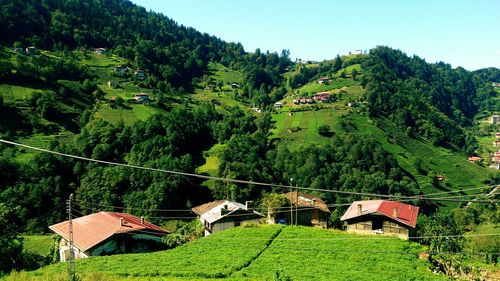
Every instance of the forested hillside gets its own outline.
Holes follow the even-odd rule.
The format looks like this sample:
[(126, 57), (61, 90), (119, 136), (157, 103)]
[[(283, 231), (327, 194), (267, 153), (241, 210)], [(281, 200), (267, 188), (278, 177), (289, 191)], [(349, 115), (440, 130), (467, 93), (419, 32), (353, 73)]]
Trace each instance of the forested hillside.
[[(480, 149), (478, 120), (500, 112), (499, 96), (490, 83), (499, 81), (500, 69), (492, 68), (472, 72), (443, 63), (432, 64), (388, 47), (377, 47), (365, 54), (318, 62), (291, 62), (287, 49), (280, 53), (246, 52), (240, 43), (231, 43), (178, 24), (164, 15), (151, 12), (124, 0), (15, 0), (0, 2), (0, 138), (72, 155), (144, 167), (286, 186), (290, 184), (315, 189), (315, 193), (329, 204), (346, 204), (355, 200), (372, 198), (355, 193), (412, 196), (410, 202), (421, 207), (422, 221), (419, 234), (460, 234), (481, 229), (478, 225), (499, 224), (498, 204), (491, 203), (467, 205), (467, 200), (442, 202), (419, 200), (418, 196), (436, 192), (454, 192), (468, 199), (485, 199), (484, 193), (466, 190), (500, 184), (500, 174), (486, 165), (469, 163), (466, 157), (478, 154)], [(79, 214), (87, 214), (97, 210), (125, 210), (159, 223), (169, 219), (159, 213), (158, 209), (185, 210), (171, 213), (170, 217), (191, 217), (190, 208), (213, 199), (252, 201), (265, 213), (266, 198), (289, 189), (224, 181), (203, 181), (195, 178), (94, 163), (0, 144), (0, 222), (8, 226), (0, 232), (0, 274), (11, 269), (32, 268), (44, 262), (23, 255), (19, 232), (47, 233), (47, 225), (65, 219), (64, 202), (74, 192)], [(341, 228), (340, 218), (346, 207), (333, 208), (329, 226)], [(463, 251), (465, 241), (457, 239), (445, 245), (452, 251)], [(329, 97), (326, 101), (312, 101), (318, 91)], [(31, 45), (37, 53), (28, 54), (23, 50)], [(147, 95), (147, 101), (137, 100), (136, 94)], [(488, 127), (486, 134), (494, 133), (497, 127)], [(106, 48), (105, 54), (95, 52), (95, 48)], [(437, 241), (420, 241), (432, 247)], [(498, 261), (498, 256), (490, 256), (489, 262)], [(487, 247), (485, 251), (494, 252), (497, 248)]]

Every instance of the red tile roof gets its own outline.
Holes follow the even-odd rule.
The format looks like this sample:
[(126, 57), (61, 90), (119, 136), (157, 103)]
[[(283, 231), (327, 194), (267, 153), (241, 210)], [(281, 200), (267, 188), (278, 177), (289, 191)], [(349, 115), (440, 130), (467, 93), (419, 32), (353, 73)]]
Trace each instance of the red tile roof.
[(294, 191), (295, 192), (289, 192), (287, 193), (282, 195), (290, 201), (291, 201), (293, 205), (297, 205), (297, 202), (299, 207), (310, 207), (315, 208), (327, 213), (331, 213), (324, 201), (322, 200), (318, 197), (308, 194)]
[(472, 156), (467, 159), (470, 161), (479, 161), (483, 159), (481, 158), (482, 157)]
[[(135, 232), (156, 235), (165, 235), (169, 232), (145, 220), (143, 225), (141, 222), (141, 218), (125, 213), (109, 212), (100, 212), (77, 218), (72, 220), (73, 228), (73, 235), (74, 245), (82, 251), (86, 251), (104, 241), (115, 234)], [(69, 240), (68, 226), (69, 222), (65, 221), (48, 227), (51, 228), (50, 229), (63, 237), (64, 239)], [(123, 224), (122, 226), (120, 219), (123, 218)]]
[[(418, 207), (403, 203), (385, 200), (368, 200), (366, 201), (354, 201), (351, 205), (341, 218), (342, 221), (370, 214), (380, 214), (395, 220), (405, 225), (415, 228), (419, 211), (419, 207)], [(361, 205), (361, 213), (359, 213), (358, 205)]]

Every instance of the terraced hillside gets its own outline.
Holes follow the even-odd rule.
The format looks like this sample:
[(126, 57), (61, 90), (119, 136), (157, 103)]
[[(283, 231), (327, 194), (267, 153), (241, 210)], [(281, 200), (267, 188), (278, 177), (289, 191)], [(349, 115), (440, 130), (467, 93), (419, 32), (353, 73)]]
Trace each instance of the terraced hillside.
[[(351, 235), (346, 233), (327, 230), (302, 227), (287, 227), (272, 225), (259, 227), (239, 227), (203, 238), (171, 250), (147, 254), (137, 254), (90, 258), (76, 261), (77, 273), (81, 276), (105, 276), (104, 280), (196, 280), (216, 279), (239, 280), (275, 280), (276, 276), (293, 280), (447, 280), (441, 275), (434, 274), (428, 269), (429, 263), (418, 258), (418, 254), (424, 251), (421, 246), (394, 238), (386, 238)], [(10, 278), (27, 278), (24, 280), (45, 280), (64, 274), (67, 264), (59, 263), (28, 274), (15, 274)]]

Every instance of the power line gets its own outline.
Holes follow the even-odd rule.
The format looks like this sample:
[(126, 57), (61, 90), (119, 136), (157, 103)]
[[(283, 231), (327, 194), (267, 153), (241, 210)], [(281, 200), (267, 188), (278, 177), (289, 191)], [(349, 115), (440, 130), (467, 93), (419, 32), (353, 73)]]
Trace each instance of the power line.
[[(387, 236), (376, 236), (372, 237), (366, 236), (361, 236), (359, 237), (344, 237), (322, 238), (275, 238), (275, 240), (282, 241), (306, 241), (313, 240), (311, 241), (322, 240), (374, 240), (395, 239), (395, 237)], [(414, 236), (407, 237), (412, 240), (420, 239), (439, 238), (449, 238), (472, 237), (479, 237), (496, 236), (500, 236), (500, 233), (481, 233), (477, 234), (467, 234), (445, 235)], [(267, 238), (239, 237), (214, 237), (210, 236), (209, 235), (210, 239), (231, 240), (268, 240)], [(224, 217), (230, 217), (247, 216), (247, 214), (236, 214), (234, 215), (228, 215)], [(86, 216), (78, 210), (72, 209), (74, 212), (78, 213), (83, 216)], [(95, 222), (102, 225), (111, 226), (110, 224), (99, 222)], [(151, 234), (154, 232), (149, 232), (142, 230), (138, 230), (138, 232), (145, 232)], [(152, 218), (163, 218), (161, 217), (149, 217)], [(287, 210), (282, 212), (288, 212)], [(196, 218), (195, 216), (190, 218)]]
[(233, 179), (183, 172), (161, 169), (127, 164), (101, 160), (68, 154), (18, 143), (0, 139), (1, 143), (22, 147), (34, 150), (52, 154), (75, 159), (104, 164), (136, 169), (146, 170), (190, 177), (198, 178), (208, 180), (214, 180), (226, 182), (261, 186), (278, 187), (288, 189), (292, 188), (303, 190), (334, 193), (338, 194), (385, 198), (406, 199), (429, 200), (441, 201), (458, 202), (491, 203), (495, 203), (500, 202), (500, 200), (475, 200), (445, 199), (426, 198), (426, 197), (417, 195), (413, 196), (389, 195), (348, 191), (333, 190), (303, 187), (297, 186), (267, 183), (252, 181)]

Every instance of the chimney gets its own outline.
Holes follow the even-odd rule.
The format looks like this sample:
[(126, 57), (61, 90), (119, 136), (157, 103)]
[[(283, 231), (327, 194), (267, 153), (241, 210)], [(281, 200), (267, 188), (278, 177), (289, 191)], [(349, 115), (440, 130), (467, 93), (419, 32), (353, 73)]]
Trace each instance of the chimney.
[(120, 226), (124, 226), (124, 219), (122, 218), (120, 218)]
[(397, 208), (394, 208), (393, 211), (393, 217), (396, 217), (394, 218), (398, 217), (398, 212)]
[(224, 204), (222, 209), (221, 207), (221, 216), (225, 215), (228, 211), (228, 206), (229, 205), (225, 204)]
[(358, 205), (358, 214), (361, 214), (362, 212), (362, 204), (358, 204), (357, 207)]
[(141, 224), (144, 225), (144, 218), (142, 215), (140, 219), (141, 219)]
[(251, 204), (252, 203), (255, 201), (245, 201), (245, 209), (248, 210), (249, 210), (249, 208)]

